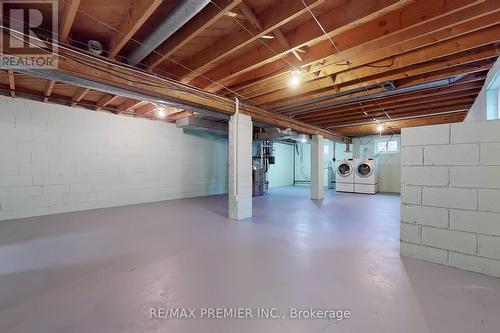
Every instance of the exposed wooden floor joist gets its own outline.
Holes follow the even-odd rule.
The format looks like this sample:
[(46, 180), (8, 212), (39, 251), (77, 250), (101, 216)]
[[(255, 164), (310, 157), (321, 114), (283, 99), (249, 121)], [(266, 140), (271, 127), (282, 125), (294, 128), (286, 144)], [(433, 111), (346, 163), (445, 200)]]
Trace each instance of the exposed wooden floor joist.
[[(118, 65), (153, 32), (156, 26), (176, 8), (177, 2), (165, 2), (154, 0), (125, 2), (117, 0), (91, 5), (85, 1), (64, 1), (60, 15), (59, 40), (75, 50), (61, 49), (60, 73), (70, 73), (80, 79), (113, 86), (159, 99), (173, 101), (185, 115), (197, 115), (193, 110), (182, 111), (183, 107), (201, 108), (226, 114), (234, 113), (234, 96), (242, 101), (242, 110), (260, 122), (293, 128), (310, 134), (320, 132), (332, 138), (337, 136), (326, 130), (338, 131), (352, 136), (365, 134), (375, 128), (364, 122), (393, 124), (390, 130), (397, 131), (409, 124), (435, 123), (462, 119), (479, 92), (487, 73), (500, 54), (500, 0), (306, 0), (287, 1), (286, 6), (279, 0), (214, 0), (151, 53), (137, 71)], [(1, 83), (1, 89), (13, 97), (22, 94), (42, 100), (99, 110), (132, 114), (143, 117), (155, 117), (156, 105), (132, 95), (113, 93), (73, 82), (60, 82), (57, 78), (29, 76), (11, 69)], [(92, 39), (100, 42), (104, 48), (102, 55), (111, 61), (86, 56), (87, 42)], [(388, 91), (409, 88), (422, 85), (420, 90), (374, 98), (370, 97)], [(424, 84), (450, 78), (450, 85), (426, 89)], [(292, 73), (300, 70), (300, 84), (292, 89), (288, 83)], [(166, 77), (189, 83), (193, 88), (170, 81)], [(341, 102), (358, 97), (360, 102)], [(323, 33), (315, 18), (331, 39)]]

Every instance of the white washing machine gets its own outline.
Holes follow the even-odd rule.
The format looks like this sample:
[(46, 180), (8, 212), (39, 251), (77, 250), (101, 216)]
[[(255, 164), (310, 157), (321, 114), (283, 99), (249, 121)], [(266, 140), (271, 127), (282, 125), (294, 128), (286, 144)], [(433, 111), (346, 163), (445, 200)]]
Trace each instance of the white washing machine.
[(377, 161), (374, 159), (355, 159), (354, 162), (355, 167), (354, 176), (354, 192), (358, 193), (373, 194), (378, 193), (378, 172)]
[(354, 192), (354, 161), (351, 159), (346, 159), (344, 160), (338, 161), (335, 163), (336, 177), (336, 192)]

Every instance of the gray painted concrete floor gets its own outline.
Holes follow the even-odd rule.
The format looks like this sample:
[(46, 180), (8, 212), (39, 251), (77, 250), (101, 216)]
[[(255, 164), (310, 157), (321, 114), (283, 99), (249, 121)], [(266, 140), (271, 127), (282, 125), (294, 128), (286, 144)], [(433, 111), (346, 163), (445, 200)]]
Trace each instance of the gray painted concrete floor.
[[(226, 197), (220, 196), (164, 202), (40, 217), (0, 223), (0, 332), (96, 333), (101, 332), (422, 332), (498, 332), (500, 325), (500, 280), (474, 273), (399, 257), (399, 197), (390, 195), (328, 194), (323, 202), (310, 202), (307, 188), (282, 188), (273, 190), (267, 197), (254, 199), (254, 218), (234, 224), (220, 215), (226, 212)], [(313, 320), (150, 320), (149, 307), (184, 307), (276, 307), (286, 314), (289, 308), (338, 308), (351, 310), (351, 318), (343, 321)]]

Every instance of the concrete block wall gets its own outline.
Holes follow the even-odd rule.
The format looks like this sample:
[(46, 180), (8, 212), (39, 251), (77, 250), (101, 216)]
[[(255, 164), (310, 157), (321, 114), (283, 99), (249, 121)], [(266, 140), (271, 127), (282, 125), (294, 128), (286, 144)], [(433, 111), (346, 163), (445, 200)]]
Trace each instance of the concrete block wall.
[(240, 113), (230, 116), (229, 127), (229, 189), (228, 202), (229, 218), (236, 220), (240, 220), (252, 217), (252, 154), (253, 124), (251, 117)]
[(324, 160), (324, 140), (323, 136), (319, 135), (313, 135), (311, 141), (311, 184), (310, 188), (311, 192), (311, 199), (316, 200), (322, 200), (324, 197), (324, 169), (325, 165)]
[(400, 247), (401, 255), (421, 259), (462, 269), (500, 277), (500, 121), (487, 121), (483, 122), (470, 122), (403, 129), (401, 137), (402, 152), (401, 239)]
[(485, 82), (481, 90), (466, 116), (465, 121), (483, 121), (488, 119), (488, 106), (487, 108), (488, 100), (488, 95), (487, 90), (491, 89), (491, 85), (498, 76), (500, 72), (500, 57), (489, 71)]
[(0, 220), (139, 203), (223, 193), (227, 192), (227, 160), (228, 148), (227, 139), (200, 135), (188, 135), (173, 125), (149, 120), (116, 115), (21, 99), (14, 99), (1, 96), (0, 101)]

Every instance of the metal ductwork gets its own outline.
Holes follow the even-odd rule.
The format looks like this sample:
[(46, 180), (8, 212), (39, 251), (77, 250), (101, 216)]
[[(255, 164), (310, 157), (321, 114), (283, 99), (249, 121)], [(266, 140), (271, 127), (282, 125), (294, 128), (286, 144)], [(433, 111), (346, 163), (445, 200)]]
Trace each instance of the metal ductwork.
[(297, 133), (293, 131), (290, 129), (282, 129), (274, 127), (266, 127), (263, 131), (255, 133), (254, 138), (256, 140), (264, 140), (273, 141), (290, 139), (291, 138), (297, 136)]
[(208, 0), (183, 0), (166, 18), (161, 24), (157, 26), (155, 30), (128, 56), (129, 60), (129, 64), (134, 65), (138, 64), (159, 46), (177, 31), (199, 12), (209, 3), (212, 1)]
[(291, 140), (302, 143), (306, 143), (310, 141), (311, 139), (310, 135), (304, 134), (299, 134), (296, 136), (291, 138)]
[(99, 41), (95, 40), (89, 40), (87, 44), (87, 50), (91, 53), (97, 55), (101, 55), (103, 51), (103, 47), (101, 43)]
[(303, 143), (309, 142), (310, 136), (306, 134), (300, 134), (290, 129), (284, 129), (273, 127), (267, 127), (262, 131), (254, 134), (254, 140), (261, 141), (272, 141), (279, 142), (294, 143), (298, 142)]
[[(357, 88), (348, 91), (335, 93), (327, 96), (314, 98), (304, 101), (292, 103), (276, 109), (273, 111), (279, 112), (284, 111), (288, 109), (299, 107), (309, 104), (319, 102), (325, 100), (355, 93), (364, 91), (366, 89), (364, 88)], [(377, 86), (369, 86), (365, 88), (369, 89), (379, 87), (379, 85), (375, 85)]]
[(226, 123), (219, 122), (193, 117), (187, 117), (176, 120), (176, 126), (179, 128), (197, 130), (207, 131), (220, 133), (224, 134), (228, 134), (228, 124)]
[[(339, 101), (335, 101), (303, 108), (291, 111), (287, 114), (293, 115), (314, 110), (337, 106), (348, 103), (357, 102), (396, 95), (398, 94), (412, 92), (425, 89), (437, 88), (451, 84), (463, 77), (463, 75), (455, 77), (421, 84), (400, 88), (396, 88), (393, 82), (389, 82), (366, 87), (368, 89), (381, 86), (388, 91), (378, 93), (350, 98)], [(278, 109), (275, 111), (282, 111), (287, 109), (309, 104), (346, 95), (351, 94), (365, 90), (365, 88), (359, 88), (347, 91), (313, 99), (288, 105)]]
[(396, 87), (394, 81), (388, 81), (381, 84), (381, 85), (385, 90), (390, 91), (396, 89)]

